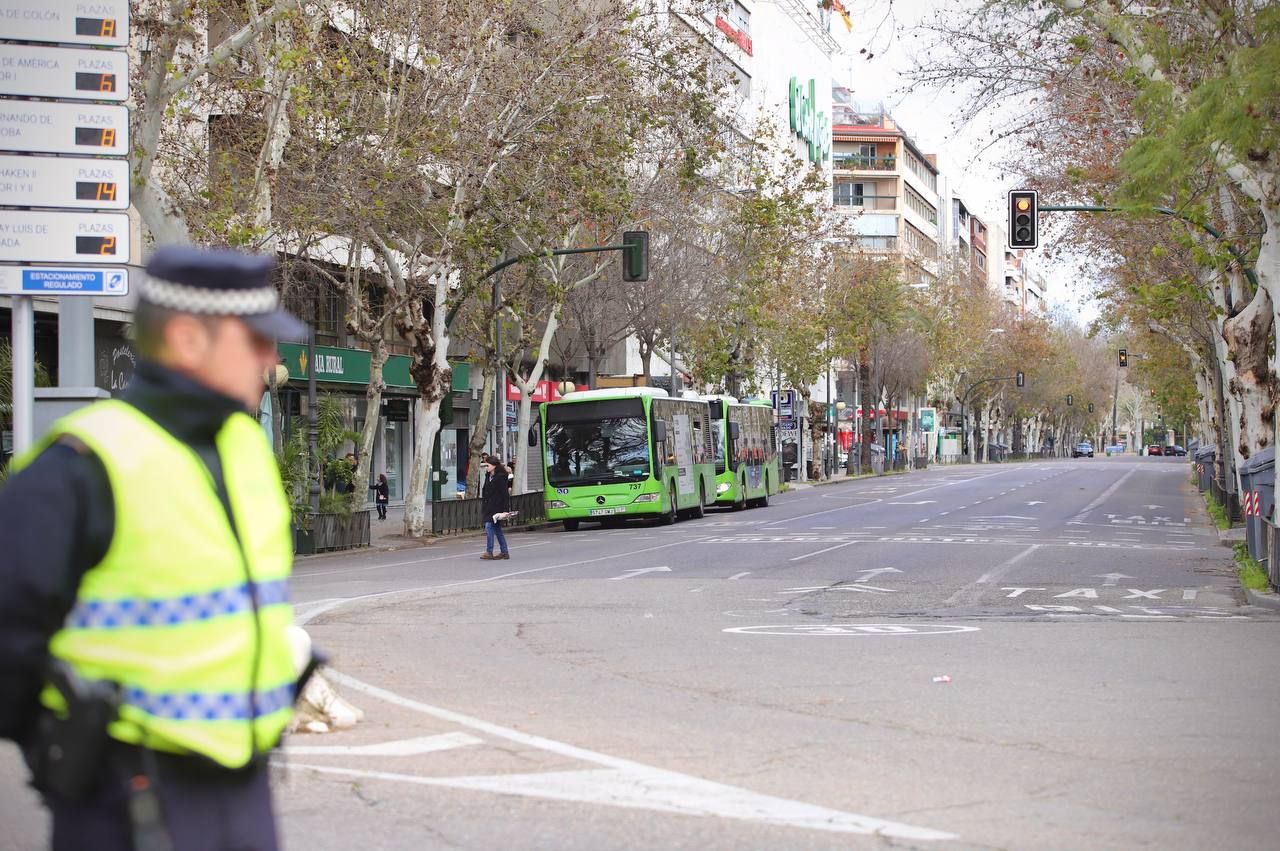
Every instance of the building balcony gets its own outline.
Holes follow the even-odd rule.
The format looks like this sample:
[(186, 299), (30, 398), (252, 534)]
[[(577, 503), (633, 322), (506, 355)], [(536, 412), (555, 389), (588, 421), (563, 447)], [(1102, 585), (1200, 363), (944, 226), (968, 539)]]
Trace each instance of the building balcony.
[(892, 252), (897, 250), (898, 244), (898, 238), (895, 236), (883, 236), (865, 235), (857, 238), (856, 245), (863, 250), (877, 252)]
[(897, 167), (896, 157), (892, 156), (880, 157), (871, 157), (833, 152), (833, 168), (838, 170), (861, 171), (896, 171)]
[(833, 203), (838, 209), (858, 211), (866, 210), (879, 212), (886, 211), (890, 212), (898, 210), (898, 198), (894, 195), (844, 195), (836, 194), (833, 198)]

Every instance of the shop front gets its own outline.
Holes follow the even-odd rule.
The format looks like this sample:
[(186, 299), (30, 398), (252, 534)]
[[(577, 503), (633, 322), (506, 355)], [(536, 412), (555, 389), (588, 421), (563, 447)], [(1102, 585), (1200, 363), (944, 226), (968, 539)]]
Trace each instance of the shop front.
[[(314, 367), (319, 394), (337, 399), (352, 431), (361, 432), (370, 413), (366, 394), (370, 376), (371, 354), (364, 350), (322, 346), (315, 347), (314, 364), (305, 345), (279, 343), (278, 350), (290, 376), (280, 392), (282, 434), (288, 436), (296, 428), (306, 428), (308, 371)], [(370, 484), (375, 483), (379, 474), (387, 475), (390, 503), (403, 504), (413, 458), (418, 392), (410, 373), (411, 357), (391, 354), (383, 368), (384, 389), (380, 408), (375, 414), (379, 420), (371, 456), (358, 462), (369, 464)], [(469, 382), (468, 363), (454, 363), (453, 368), (453, 387), (466, 389)], [(447, 423), (441, 435), (442, 449), (456, 446), (458, 435)], [(355, 446), (348, 442), (337, 454), (355, 451)], [(371, 505), (374, 496), (371, 490), (366, 498)]]

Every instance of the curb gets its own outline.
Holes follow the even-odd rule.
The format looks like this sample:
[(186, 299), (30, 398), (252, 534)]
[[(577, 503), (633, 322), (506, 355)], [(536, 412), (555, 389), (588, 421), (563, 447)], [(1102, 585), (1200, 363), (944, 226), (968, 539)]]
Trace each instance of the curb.
[(1239, 526), (1226, 529), (1217, 528), (1219, 542), (1224, 546), (1231, 547), (1234, 543), (1246, 541), (1246, 531), (1244, 526)]
[(1256, 591), (1252, 589), (1245, 588), (1244, 590), (1247, 598), (1250, 604), (1259, 607), (1280, 610), (1280, 595), (1273, 593), (1268, 593)]

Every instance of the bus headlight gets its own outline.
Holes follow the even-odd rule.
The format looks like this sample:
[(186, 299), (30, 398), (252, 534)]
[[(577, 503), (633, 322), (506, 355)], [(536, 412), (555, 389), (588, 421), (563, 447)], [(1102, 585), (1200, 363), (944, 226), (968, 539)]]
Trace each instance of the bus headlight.
[(551, 500), (546, 503), (546, 507), (550, 509), (560, 509), (569, 508), (566, 502), (559, 500)]
[(635, 503), (647, 503), (660, 501), (661, 497), (661, 493), (645, 493), (637, 496), (633, 501)]
[(717, 484), (717, 494), (723, 494), (727, 492), (731, 489), (732, 485), (728, 482)]

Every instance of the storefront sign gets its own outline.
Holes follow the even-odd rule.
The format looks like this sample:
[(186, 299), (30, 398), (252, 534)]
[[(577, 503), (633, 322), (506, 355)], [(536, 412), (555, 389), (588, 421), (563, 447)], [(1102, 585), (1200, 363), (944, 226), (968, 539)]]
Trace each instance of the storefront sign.
[(808, 145), (808, 155), (811, 162), (820, 165), (830, 158), (831, 150), (831, 128), (829, 119), (826, 114), (817, 111), (816, 82), (813, 78), (809, 80), (806, 88), (797, 77), (791, 77), (789, 89), (789, 110), (791, 131)]
[[(364, 350), (337, 347), (317, 346), (315, 350), (315, 372), (317, 381), (344, 384), (367, 385), (370, 377), (371, 353)], [(306, 381), (309, 377), (310, 364), (307, 347), (299, 344), (279, 343), (278, 350), (289, 371), (291, 381)], [(412, 358), (404, 355), (390, 355), (383, 368), (383, 379), (388, 387), (416, 389), (416, 384), (410, 372)], [(465, 391), (469, 386), (469, 363), (453, 363), (452, 389)]]
[(934, 431), (936, 427), (936, 409), (929, 407), (921, 407), (918, 412), (919, 422), (921, 431), (928, 433)]
[[(562, 396), (559, 389), (560, 382), (548, 380), (543, 380), (538, 382), (530, 398), (532, 402), (539, 403), (559, 400)], [(508, 379), (506, 398), (510, 401), (519, 401), (522, 397), (522, 393), (519, 387)], [(575, 389), (586, 389), (579, 388), (575, 385)]]

